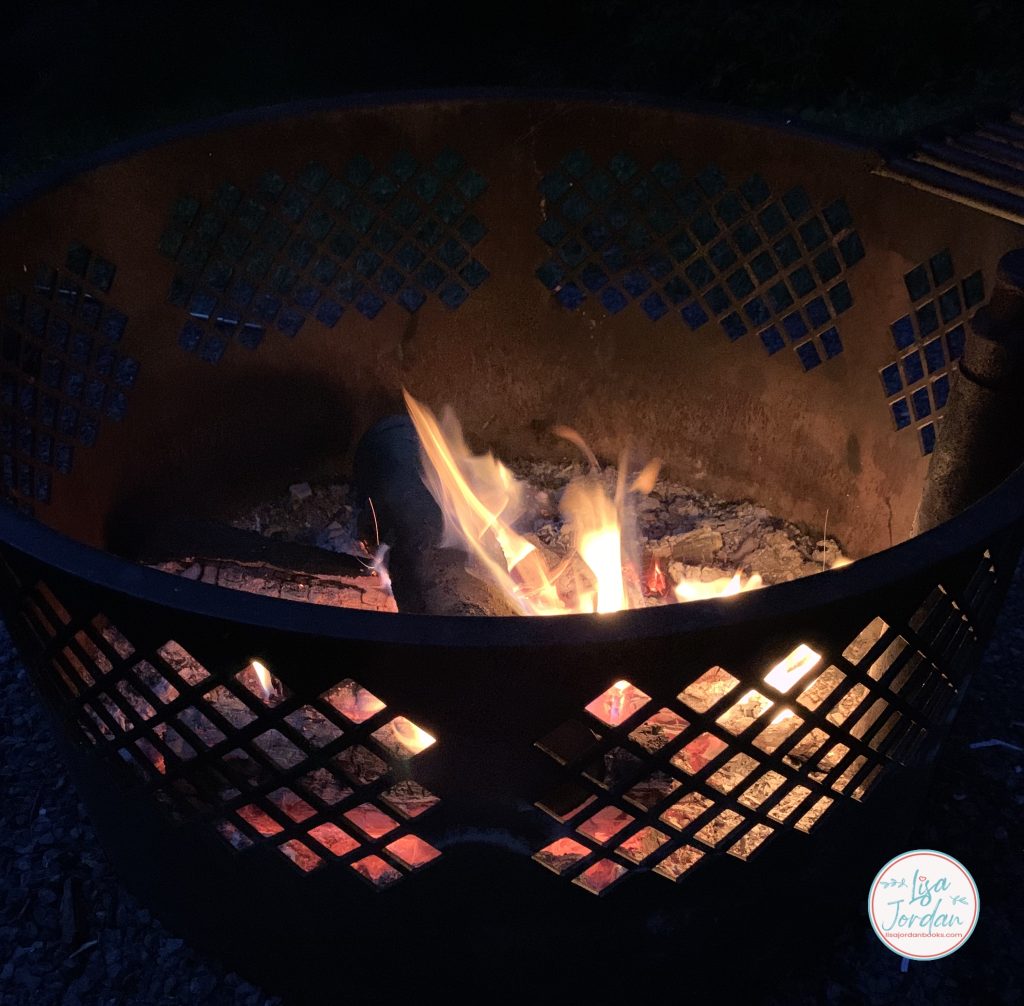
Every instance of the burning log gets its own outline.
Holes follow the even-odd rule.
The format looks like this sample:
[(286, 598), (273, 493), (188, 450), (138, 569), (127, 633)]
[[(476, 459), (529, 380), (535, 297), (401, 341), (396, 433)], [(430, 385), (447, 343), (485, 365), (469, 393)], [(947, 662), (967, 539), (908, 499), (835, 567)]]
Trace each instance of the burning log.
[(462, 550), (442, 546), (444, 520), (439, 507), (424, 484), (420, 456), (420, 442), (411, 420), (406, 416), (393, 416), (380, 421), (365, 434), (356, 452), (354, 470), (356, 480), (379, 526), (379, 538), (390, 546), (388, 565), (395, 597), (400, 611), (440, 615), (518, 615), (508, 600), (493, 587), (467, 570), (468, 557)]

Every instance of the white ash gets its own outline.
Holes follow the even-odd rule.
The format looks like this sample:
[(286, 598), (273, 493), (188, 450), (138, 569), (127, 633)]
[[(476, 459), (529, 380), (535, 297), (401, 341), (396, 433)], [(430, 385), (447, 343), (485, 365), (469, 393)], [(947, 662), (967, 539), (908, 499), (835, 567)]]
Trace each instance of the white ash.
[(373, 544), (361, 541), (357, 528), (359, 513), (351, 487), (345, 483), (311, 484), (305, 482), (290, 486), (276, 497), (235, 518), (230, 522), (233, 527), (258, 532), (266, 537), (316, 546), (326, 550), (366, 559), (371, 557)]
[[(845, 557), (839, 542), (830, 537), (821, 538), (749, 501), (729, 501), (661, 479), (647, 496), (632, 497), (639, 542), (645, 557), (656, 557), (673, 583), (685, 578), (705, 582), (731, 576), (738, 571), (760, 574), (766, 584), (781, 583), (830, 568)], [(542, 544), (561, 556), (572, 548), (572, 535), (559, 516), (558, 502), (568, 482), (588, 474), (584, 463), (519, 462), (509, 465), (514, 474), (533, 488), (530, 510), (519, 527), (532, 532)], [(600, 473), (609, 493), (614, 493), (617, 471), (609, 466)]]
[[(684, 579), (711, 582), (738, 572), (759, 574), (768, 585), (823, 571), (844, 558), (840, 543), (830, 537), (823, 539), (775, 515), (762, 506), (746, 501), (728, 501), (661, 479), (645, 497), (631, 493), (642, 563), (656, 558), (672, 584)], [(257, 531), (265, 536), (312, 545), (368, 560), (375, 548), (372, 513), (360, 513), (360, 502), (349, 484), (338, 482), (284, 487), (278, 496), (231, 521), (234, 527)], [(572, 531), (564, 525), (559, 512), (560, 497), (571, 480), (582, 477), (600, 478), (612, 496), (618, 472), (611, 465), (589, 476), (587, 464), (516, 461), (509, 465), (515, 476), (527, 484), (526, 511), (517, 523), (517, 530), (532, 537), (558, 560), (572, 552)]]

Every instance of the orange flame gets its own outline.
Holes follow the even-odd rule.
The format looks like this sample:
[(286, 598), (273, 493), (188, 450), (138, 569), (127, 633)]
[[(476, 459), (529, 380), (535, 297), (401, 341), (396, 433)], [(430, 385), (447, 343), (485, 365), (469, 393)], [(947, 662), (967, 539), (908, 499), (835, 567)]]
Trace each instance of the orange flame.
[(254, 659), (250, 665), (255, 673), (257, 680), (265, 698), (271, 698), (274, 693), (274, 680), (272, 675), (268, 668), (261, 662)]
[[(639, 551), (635, 527), (626, 519), (628, 494), (651, 492), (660, 466), (656, 460), (647, 464), (627, 489), (625, 458), (620, 465), (614, 498), (597, 475), (597, 460), (577, 432), (561, 428), (555, 431), (581, 448), (595, 472), (569, 482), (560, 503), (564, 525), (573, 535), (575, 556), (551, 569), (539, 547), (515, 530), (515, 522), (525, 513), (526, 488), (493, 454), (474, 455), (466, 445), (460, 424), (449, 408), (438, 421), (433, 412), (403, 389), (405, 402), (420, 440), (425, 483), (445, 516), (444, 545), (462, 548), (470, 554), (473, 571), (489, 580), (523, 614), (609, 613), (645, 604), (635, 571), (628, 582), (624, 570), (640, 568), (631, 561)], [(744, 577), (739, 574), (707, 583), (680, 582), (675, 588), (675, 600), (686, 601), (731, 595), (763, 586), (759, 574)], [(649, 592), (664, 595), (668, 583), (657, 563), (647, 583)]]

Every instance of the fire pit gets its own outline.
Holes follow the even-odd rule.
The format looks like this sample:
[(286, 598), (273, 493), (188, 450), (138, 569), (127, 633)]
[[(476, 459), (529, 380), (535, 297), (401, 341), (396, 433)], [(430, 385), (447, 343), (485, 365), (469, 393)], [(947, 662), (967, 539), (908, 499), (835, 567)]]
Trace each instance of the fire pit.
[[(976, 663), (1021, 547), (1020, 471), (967, 510), (914, 538), (916, 519), (937, 437), (973, 310), (991, 293), (998, 259), (1021, 241), (1017, 224), (885, 176), (877, 153), (719, 115), (611, 101), (477, 98), (350, 105), (247, 116), (121, 151), (24, 198), (1, 224), (3, 508), (1, 557), (8, 622), (54, 711), (83, 795), (127, 883), (176, 927), (245, 971), (312, 996), (373, 988), (443, 968), (464, 976), (512, 967), (575, 990), (596, 977), (584, 958), (629, 960), (641, 945), (694, 970), (722, 939), (714, 922), (786, 897), (848, 869), (865, 884), (902, 825)], [(852, 565), (730, 597), (550, 618), (427, 616), (394, 609), (384, 566), (226, 531), (229, 519), (292, 483), (338, 481), (354, 472), (365, 433), (402, 409), (403, 386), (434, 407), (453, 402), (472, 446), (506, 459), (559, 463), (574, 452), (551, 430), (571, 425), (602, 462), (629, 442), (668, 476), (718, 499), (750, 501), (840, 544)], [(762, 936), (731, 945), (749, 961), (771, 950)]]

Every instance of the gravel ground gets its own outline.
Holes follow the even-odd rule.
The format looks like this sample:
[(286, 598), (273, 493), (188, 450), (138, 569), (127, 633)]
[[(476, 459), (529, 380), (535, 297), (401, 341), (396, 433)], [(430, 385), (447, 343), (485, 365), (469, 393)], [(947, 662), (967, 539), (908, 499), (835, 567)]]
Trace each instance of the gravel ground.
[[(121, 888), (62, 767), (45, 714), (6, 633), (0, 625), (0, 850), (0, 1006), (171, 1006), (268, 1006), (281, 1003), (187, 947)], [(762, 1006), (802, 1006), (806, 1004), (945, 1004), (995, 1006), (1023, 1001), (1017, 940), (1024, 923), (1024, 753), (1007, 747), (970, 748), (974, 742), (996, 738), (1024, 748), (1024, 703), (1017, 678), (1024, 649), (1024, 569), (1022, 565), (986, 658), (938, 760), (927, 808), (907, 848), (932, 847), (955, 855), (973, 871), (981, 893), (982, 909), (978, 928), (963, 949), (941, 961), (912, 964), (903, 974), (899, 959), (881, 945), (869, 928), (863, 903), (850, 906), (834, 951), (766, 991)]]

